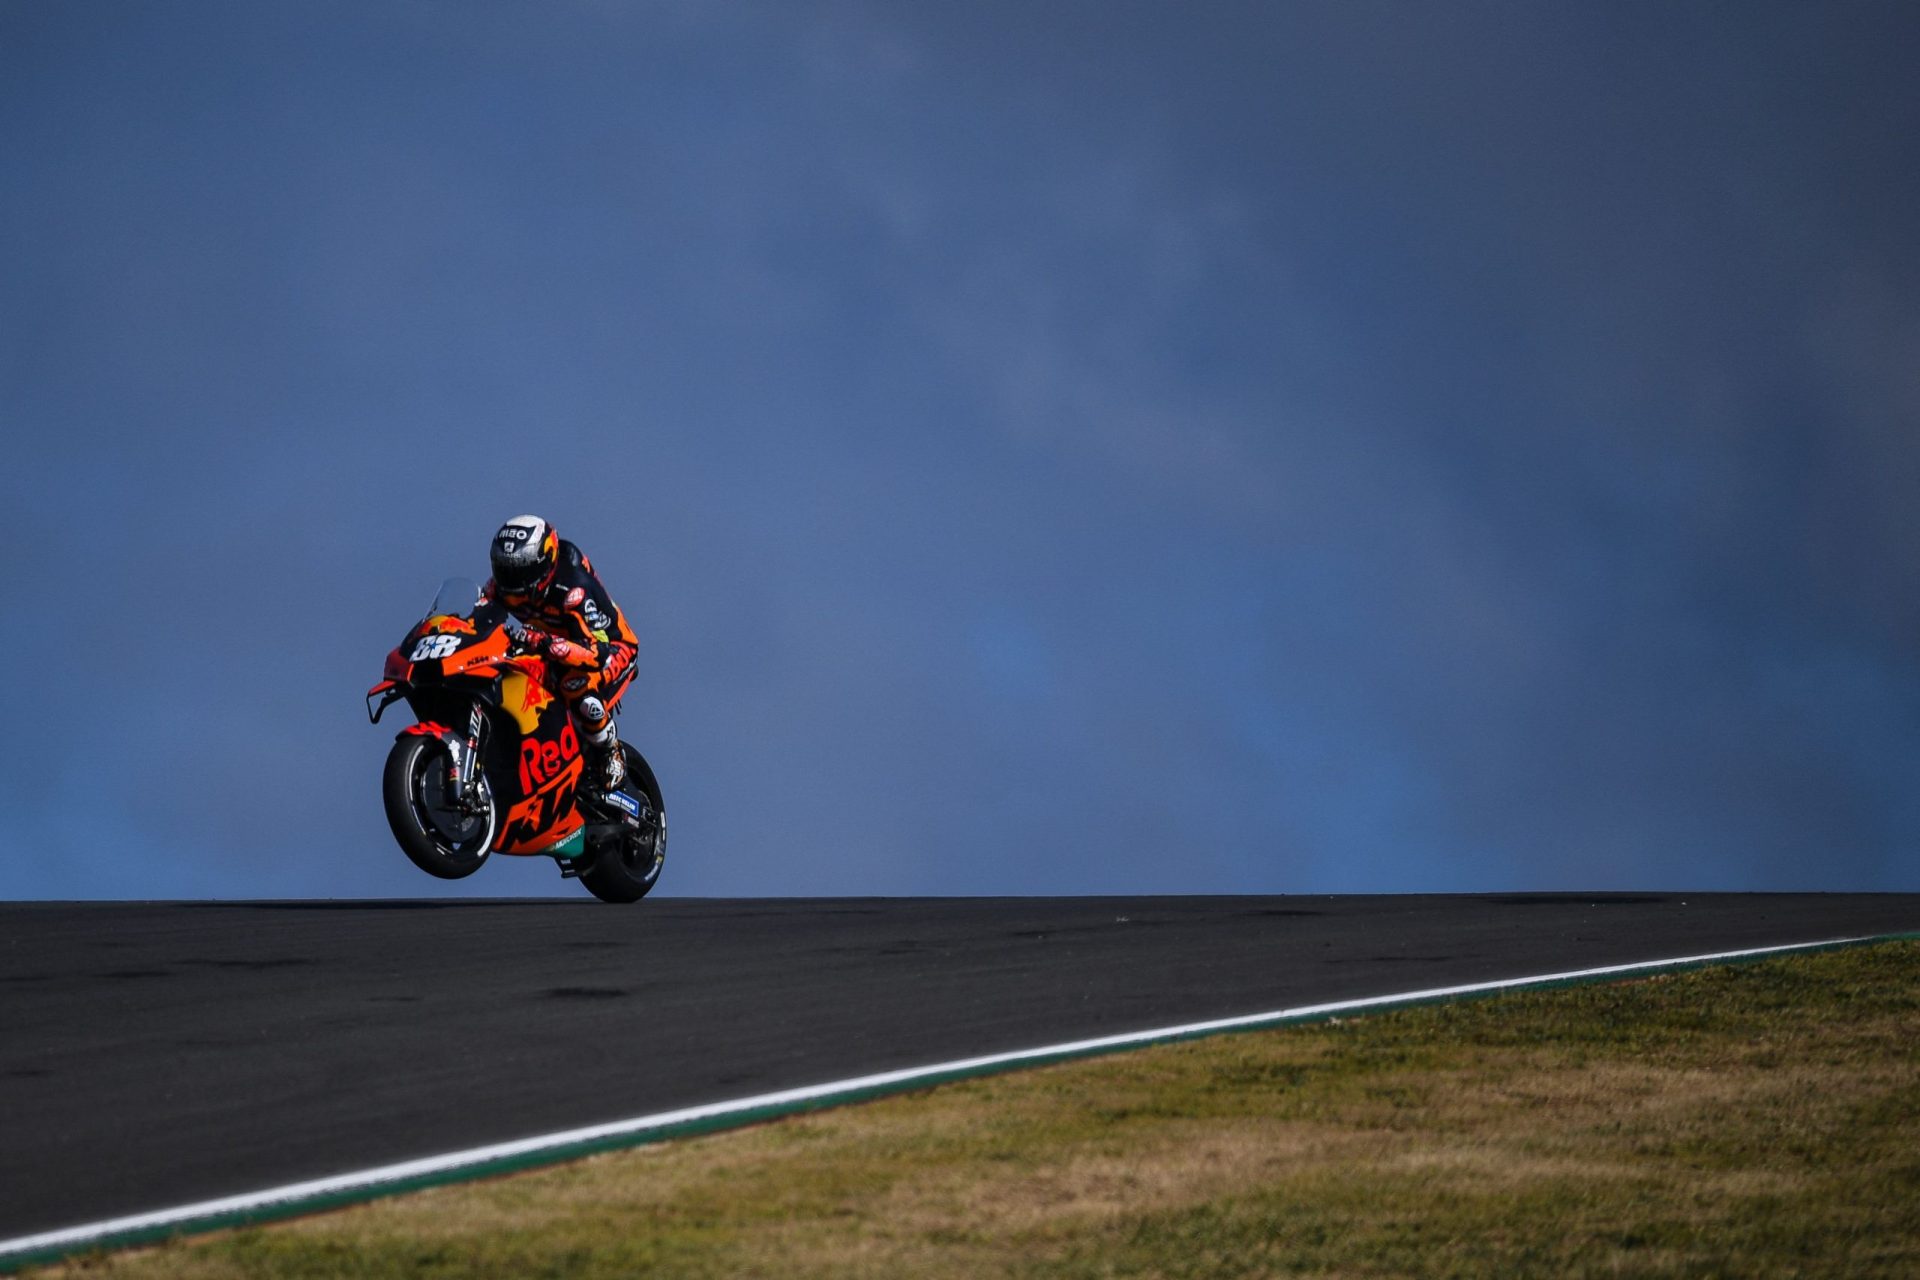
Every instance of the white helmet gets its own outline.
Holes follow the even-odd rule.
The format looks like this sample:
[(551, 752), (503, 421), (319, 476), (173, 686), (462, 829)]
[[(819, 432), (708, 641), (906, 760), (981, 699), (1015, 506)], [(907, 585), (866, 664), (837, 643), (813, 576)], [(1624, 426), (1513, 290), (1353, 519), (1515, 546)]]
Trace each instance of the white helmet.
[(552, 581), (558, 565), (558, 538), (552, 526), (538, 516), (520, 515), (505, 522), (495, 534), (490, 549), (490, 559), (495, 583), (503, 594), (511, 596), (538, 596)]

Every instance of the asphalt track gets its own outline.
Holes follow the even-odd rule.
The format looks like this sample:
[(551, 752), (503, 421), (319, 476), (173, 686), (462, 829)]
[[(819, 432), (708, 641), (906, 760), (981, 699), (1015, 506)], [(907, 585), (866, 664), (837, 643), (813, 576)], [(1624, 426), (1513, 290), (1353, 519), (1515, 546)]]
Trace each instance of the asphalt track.
[(1309, 1003), (1748, 947), (1920, 930), (1920, 895), (1661, 895), (1235, 898), (663, 900), (614, 909), (585, 900), (0, 905), (0, 1239), (563, 1128), (953, 1058)]

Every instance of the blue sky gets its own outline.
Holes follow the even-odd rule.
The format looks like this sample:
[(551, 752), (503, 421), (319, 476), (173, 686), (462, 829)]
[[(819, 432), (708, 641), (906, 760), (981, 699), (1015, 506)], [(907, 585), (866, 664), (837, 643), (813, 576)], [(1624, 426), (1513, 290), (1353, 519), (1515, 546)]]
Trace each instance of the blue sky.
[(1920, 268), (1919, 19), (1905, 6), (1398, 4), (0, 4), (0, 494), (12, 529), (11, 677), (0, 681), (0, 897), (336, 896), (564, 891), (546, 862), (498, 864), (451, 888), (414, 872), (386, 833), (376, 784), (391, 733), (365, 725), (359, 696), (443, 575), (482, 573), (487, 535), (507, 515), (536, 510), (588, 549), (642, 637), (640, 690), (621, 726), (658, 767), (675, 825), (664, 893), (1279, 892), (1604, 888), (1919, 889)]

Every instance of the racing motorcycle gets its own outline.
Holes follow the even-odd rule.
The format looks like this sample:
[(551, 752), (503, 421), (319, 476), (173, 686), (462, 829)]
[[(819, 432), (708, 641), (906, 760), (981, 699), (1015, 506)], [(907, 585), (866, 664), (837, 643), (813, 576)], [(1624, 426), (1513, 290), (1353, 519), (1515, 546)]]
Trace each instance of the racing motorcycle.
[[(634, 902), (652, 890), (662, 869), (667, 831), (661, 792), (652, 770), (637, 750), (622, 741), (627, 778), (619, 789), (605, 792), (587, 778), (582, 745), (565, 703), (550, 690), (548, 661), (525, 644), (526, 630), (501, 603), (483, 600), (475, 582), (457, 578), (446, 580), (428, 612), (385, 659), (384, 678), (367, 692), (367, 711), (374, 725), (391, 704), (404, 699), (418, 722), (400, 731), (384, 765), (383, 800), (390, 826), (402, 850), (420, 869), (445, 880), (471, 875), (494, 853), (553, 857), (565, 878), (576, 878), (603, 902)], [(632, 665), (600, 696), (615, 710), (635, 672)]]

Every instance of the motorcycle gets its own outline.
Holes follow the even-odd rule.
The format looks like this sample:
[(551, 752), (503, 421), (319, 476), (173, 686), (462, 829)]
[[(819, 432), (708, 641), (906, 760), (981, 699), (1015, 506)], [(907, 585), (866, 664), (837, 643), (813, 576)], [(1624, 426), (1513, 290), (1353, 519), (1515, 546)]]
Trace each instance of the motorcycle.
[[(399, 732), (383, 769), (383, 804), (395, 838), (409, 859), (429, 874), (448, 880), (472, 875), (493, 854), (553, 857), (565, 878), (576, 878), (602, 902), (636, 902), (655, 886), (663, 865), (667, 830), (661, 791), (650, 766), (636, 749), (622, 741), (627, 777), (618, 790), (604, 791), (585, 778), (586, 760), (568, 708), (552, 691), (548, 660), (525, 646), (526, 630), (501, 603), (485, 601), (471, 579), (447, 579), (428, 612), (387, 656), (382, 680), (367, 691), (367, 714), (374, 725), (393, 702), (405, 700), (418, 722)], [(615, 711), (635, 674), (632, 665), (600, 697)]]

